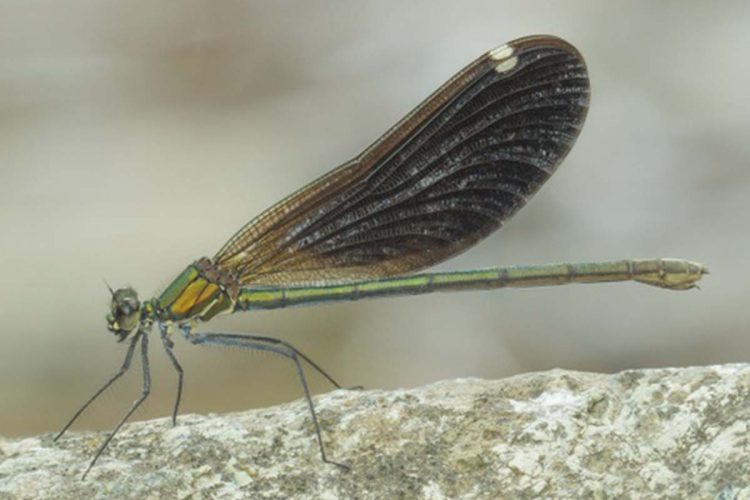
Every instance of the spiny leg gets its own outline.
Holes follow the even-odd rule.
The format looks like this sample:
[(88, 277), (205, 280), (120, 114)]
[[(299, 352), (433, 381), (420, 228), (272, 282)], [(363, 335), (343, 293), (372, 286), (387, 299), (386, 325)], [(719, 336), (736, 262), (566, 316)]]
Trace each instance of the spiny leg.
[[(344, 388), (316, 363), (303, 353), (290, 344), (280, 339), (273, 337), (246, 334), (204, 333), (194, 333), (190, 331), (189, 327), (182, 327), (183, 336), (190, 341), (195, 344), (190, 338), (200, 336), (219, 336), (224, 339), (226, 339), (230, 342), (234, 340), (241, 342), (256, 342), (269, 345), (267, 346), (252, 347), (252, 349), (269, 351), (285, 355), (268, 346), (278, 346), (282, 349), (285, 349), (292, 352), (307, 363), (338, 389)], [(236, 345), (231, 343), (223, 345)]]
[(95, 400), (129, 369), (136, 345), (142, 334), (139, 330), (131, 340), (123, 363), (119, 371), (94, 394), (74, 415), (52, 441), (56, 442), (60, 438), (93, 401)]
[(320, 451), (322, 461), (339, 467), (348, 471), (349, 467), (344, 464), (328, 459), (326, 455), (319, 423), (305, 375), (299, 358), (307, 362), (338, 388), (342, 387), (308, 357), (289, 344), (279, 339), (264, 336), (214, 333), (192, 333), (188, 327), (182, 327), (183, 334), (188, 341), (196, 345), (207, 345), (234, 346), (247, 349), (251, 349), (275, 353), (288, 358), (294, 362), (299, 377), (312, 419)]
[(114, 436), (134, 412), (149, 395), (151, 382), (149, 361), (148, 356), (148, 336), (145, 331), (141, 331), (142, 335), (141, 347), (141, 351), (143, 375), (143, 383), (142, 394), (134, 403), (117, 425), (111, 432), (100, 446), (90, 464), (82, 476), (82, 481), (95, 464)]
[(183, 376), (184, 374), (183, 369), (177, 360), (172, 350), (174, 344), (168, 336), (167, 326), (163, 324), (159, 324), (161, 339), (166, 352), (178, 374), (178, 382), (177, 395), (172, 417), (173, 426), (176, 426), (176, 419), (181, 399), (181, 395), (183, 386)]

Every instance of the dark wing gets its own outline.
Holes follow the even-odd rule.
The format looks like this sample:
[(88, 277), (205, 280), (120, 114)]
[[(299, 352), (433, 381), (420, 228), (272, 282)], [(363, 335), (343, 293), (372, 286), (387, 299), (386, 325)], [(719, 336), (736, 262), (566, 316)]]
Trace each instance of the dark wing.
[(299, 190), (251, 221), (226, 243), (213, 260), (221, 269), (237, 271), (242, 284), (272, 285), (358, 279), (407, 273), (426, 267), (460, 253), (495, 230), (529, 200), (569, 152), (583, 124), (589, 101), (589, 84), (585, 64), (578, 50), (563, 40), (548, 36), (534, 36), (515, 40), (481, 56), (447, 82), (358, 157)]

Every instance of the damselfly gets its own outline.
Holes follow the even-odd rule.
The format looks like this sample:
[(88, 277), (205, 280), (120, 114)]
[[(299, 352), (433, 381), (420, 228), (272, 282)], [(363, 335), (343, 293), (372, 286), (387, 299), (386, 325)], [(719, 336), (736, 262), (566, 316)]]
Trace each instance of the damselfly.
[(387, 296), (422, 294), (438, 291), (486, 289), (632, 280), (668, 289), (691, 289), (706, 271), (702, 264), (676, 259), (630, 260), (588, 263), (569, 263), (421, 274), (411, 274), (456, 255), (496, 230), (540, 188), (568, 153), (583, 125), (589, 102), (589, 83), (584, 59), (572, 45), (553, 36), (531, 36), (512, 41), (484, 54), (455, 75), (360, 155), (300, 189), (243, 226), (213, 258), (201, 258), (188, 266), (158, 297), (141, 302), (132, 287), (112, 291), (111, 310), (107, 317), (108, 328), (121, 341), (131, 338), (121, 369), (82, 406), (55, 439), (59, 438), (98, 396), (127, 371), (139, 342), (143, 366), (143, 392), (98, 449), (83, 477), (88, 473), (117, 432), (150, 393), (148, 342), (153, 325), (157, 325), (162, 343), (178, 375), (177, 396), (171, 420), (175, 425), (182, 392), (183, 371), (173, 352), (172, 331), (179, 331), (191, 344), (232, 346), (272, 352), (288, 358), (295, 364), (311, 416), (322, 460), (346, 469), (345, 465), (327, 458), (314, 406), (302, 367), (303, 361), (340, 388), (324, 370), (288, 343), (272, 337), (223, 333), (198, 333), (193, 328), (219, 314)]

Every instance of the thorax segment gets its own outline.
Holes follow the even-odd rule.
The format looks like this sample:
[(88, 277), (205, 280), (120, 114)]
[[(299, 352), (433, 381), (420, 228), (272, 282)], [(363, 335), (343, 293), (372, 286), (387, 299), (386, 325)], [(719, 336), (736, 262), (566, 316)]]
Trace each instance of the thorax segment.
[(230, 272), (221, 270), (210, 259), (203, 257), (187, 267), (166, 289), (157, 299), (160, 307), (166, 314), (168, 320), (179, 321), (187, 319), (198, 319), (206, 321), (223, 312), (231, 311), (239, 292), (239, 283), (236, 277)]

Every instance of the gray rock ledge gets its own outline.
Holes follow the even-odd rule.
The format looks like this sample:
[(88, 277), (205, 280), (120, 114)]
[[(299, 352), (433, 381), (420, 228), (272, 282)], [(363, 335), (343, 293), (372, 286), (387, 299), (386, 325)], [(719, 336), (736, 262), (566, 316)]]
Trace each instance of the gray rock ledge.
[(750, 364), (671, 369), (633, 370), (611, 375), (555, 370), (492, 381), (473, 379), (451, 380), (409, 390), (381, 391), (335, 391), (316, 398), (329, 456), (352, 466), (348, 473), (321, 462), (307, 409), (302, 400), (271, 408), (224, 415), (182, 415), (174, 429), (167, 418), (130, 424), (124, 428), (84, 482), (79, 479), (105, 433), (72, 432), (55, 445), (52, 434), (22, 439), (0, 439), (0, 498), (535, 498), (750, 498)]

